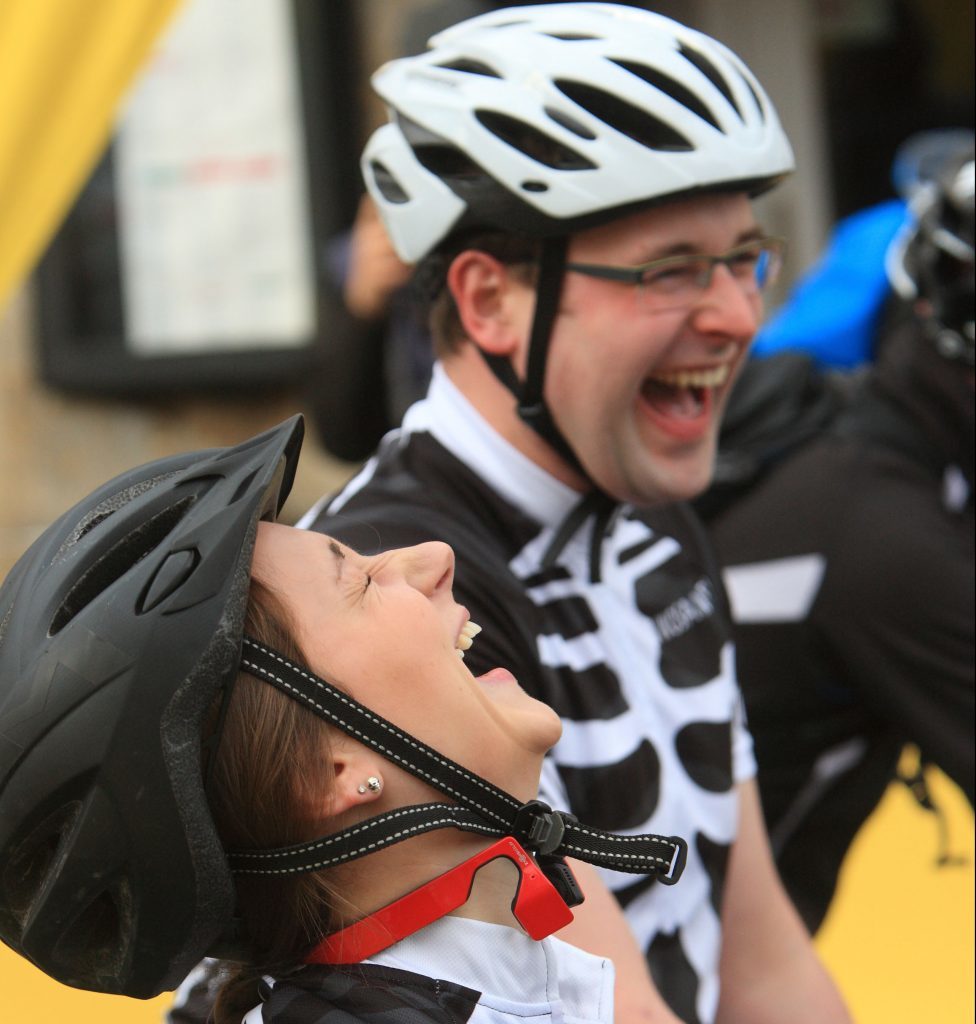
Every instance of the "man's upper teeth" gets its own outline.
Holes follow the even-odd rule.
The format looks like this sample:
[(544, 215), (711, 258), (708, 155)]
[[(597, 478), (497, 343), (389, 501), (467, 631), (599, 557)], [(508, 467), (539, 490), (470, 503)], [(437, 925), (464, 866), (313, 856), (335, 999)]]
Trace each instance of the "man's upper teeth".
[(469, 649), (472, 645), (473, 639), (477, 634), (481, 632), (482, 627), (468, 619), (456, 640), (456, 648), (463, 659), (463, 652)]
[(654, 374), (653, 379), (661, 383), (676, 387), (717, 387), (724, 383), (729, 376), (730, 368), (727, 363), (710, 369), (676, 371), (672, 373), (662, 373)]

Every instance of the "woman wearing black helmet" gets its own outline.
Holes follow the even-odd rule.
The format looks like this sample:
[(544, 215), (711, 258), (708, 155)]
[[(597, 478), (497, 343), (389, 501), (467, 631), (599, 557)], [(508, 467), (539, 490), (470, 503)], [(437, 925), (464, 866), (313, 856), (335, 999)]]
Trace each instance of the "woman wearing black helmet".
[(534, 800), (543, 756), (560, 733), (559, 719), (501, 668), (474, 679), (461, 661), (476, 629), (452, 596), (453, 553), (436, 543), (365, 558), (327, 537), (274, 524), (294, 474), (303, 428), (298, 417), (237, 447), (163, 459), (111, 481), (58, 520), (21, 558), (0, 590), (0, 934), (8, 945), (65, 984), (145, 998), (178, 985), (206, 952), (236, 961), (217, 1006), (218, 1021), (313, 1021), (342, 1010), (352, 1019), (403, 1021), (410, 1007), (420, 1020), (501, 1021), (530, 1012), (586, 1022), (612, 1019), (612, 971), (606, 962), (545, 938), (572, 919), (569, 907), (582, 900), (563, 855), (676, 881), (684, 861), (681, 839), (603, 834)]

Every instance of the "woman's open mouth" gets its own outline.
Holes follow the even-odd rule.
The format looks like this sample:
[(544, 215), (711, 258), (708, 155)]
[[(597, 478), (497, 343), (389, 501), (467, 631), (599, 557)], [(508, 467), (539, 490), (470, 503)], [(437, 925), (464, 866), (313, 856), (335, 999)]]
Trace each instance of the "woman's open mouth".
[[(468, 619), (462, 628), (455, 642), (455, 649), (459, 657), (463, 660), (465, 651), (472, 647), (474, 639), (482, 630), (480, 626)], [(508, 669), (501, 667), (495, 667), (474, 678), (480, 684), (488, 685), (497, 684), (517, 684), (517, 679)]]

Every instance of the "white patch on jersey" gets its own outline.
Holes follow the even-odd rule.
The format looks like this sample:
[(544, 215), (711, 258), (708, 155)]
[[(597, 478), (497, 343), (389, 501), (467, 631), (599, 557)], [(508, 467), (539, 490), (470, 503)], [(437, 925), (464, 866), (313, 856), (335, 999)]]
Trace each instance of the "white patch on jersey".
[(729, 567), (725, 568), (723, 575), (729, 597), (733, 618), (737, 623), (780, 622), (799, 622), (807, 617), (820, 589), (826, 566), (826, 559), (822, 554), (813, 553), (803, 555)]

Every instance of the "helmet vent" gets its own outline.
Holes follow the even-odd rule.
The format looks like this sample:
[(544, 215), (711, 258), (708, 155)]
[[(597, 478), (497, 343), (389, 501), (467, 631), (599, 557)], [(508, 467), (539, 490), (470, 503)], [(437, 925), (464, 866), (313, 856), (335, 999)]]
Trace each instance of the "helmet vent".
[(556, 123), (580, 137), (586, 140), (591, 141), (596, 139), (596, 134), (587, 127), (570, 115), (556, 108), (548, 106), (544, 108), (548, 116)]
[(75, 921), (62, 934), (52, 953), (52, 960), (65, 977), (86, 987), (110, 992), (117, 989), (126, 962), (127, 938), (133, 934), (131, 893), (126, 879), (120, 879), (109, 889), (103, 891), (89, 903)]
[(472, 180), (483, 177), (483, 171), (460, 150), (447, 144), (425, 144), (416, 146), (415, 153), (420, 163), (431, 172), (446, 180)]
[(682, 43), (679, 53), (709, 79), (712, 83), (723, 95), (741, 119), (742, 113), (733, 95), (731, 88), (715, 66), (701, 52)]
[(88, 511), (64, 541), (52, 561), (53, 565), (71, 548), (114, 513), (142, 494), (174, 476), (176, 472), (169, 472), (140, 481), (110, 496)]
[(495, 70), (485, 63), (468, 58), (461, 58), (455, 61), (447, 62), (435, 66), (443, 69), (495, 78), (502, 78)]
[(48, 875), (65, 835), (71, 830), (81, 809), (81, 801), (73, 801), (63, 805), (44, 819), (22, 840), (16, 845), (3, 867), (2, 880), (3, 897), (0, 901), (0, 917), (4, 932), (20, 935), (29, 916), (34, 901), (44, 888)]
[(483, 126), (503, 141), (537, 162), (558, 170), (585, 170), (594, 169), (595, 165), (574, 150), (524, 122), (499, 112), (479, 110), (475, 115)]
[(260, 470), (254, 469), (240, 482), (229, 502), (228, 505), (234, 504), (247, 495), (255, 478)]
[(409, 196), (386, 166), (378, 161), (374, 160), (369, 163), (374, 182), (384, 199), (393, 204), (403, 204), (409, 202)]
[(159, 545), (181, 520), (194, 500), (194, 496), (186, 496), (141, 524), (116, 543), (86, 571), (79, 578), (70, 589), (53, 617), (48, 634), (54, 636), (106, 589), (125, 574)]
[(759, 96), (753, 86), (748, 79), (743, 79), (752, 96), (760, 116), (760, 120), (765, 121), (766, 117), (764, 106)]
[(714, 115), (697, 95), (676, 80), (660, 71), (640, 63), (622, 60), (613, 60), (612, 63), (633, 74), (654, 88), (664, 93), (720, 131), (720, 126)]
[(568, 80), (558, 80), (555, 84), (567, 97), (612, 128), (651, 150), (686, 152), (694, 149), (690, 141), (665, 122), (603, 90), (581, 83)]
[(568, 32), (560, 33), (553, 32), (549, 33), (541, 33), (555, 39), (566, 42), (585, 41), (596, 41), (599, 37), (589, 34)]

